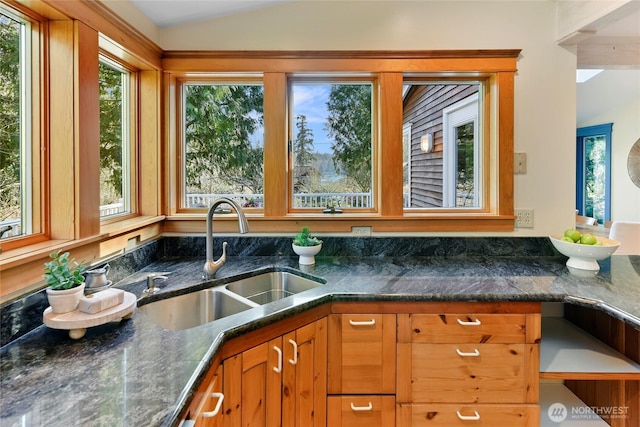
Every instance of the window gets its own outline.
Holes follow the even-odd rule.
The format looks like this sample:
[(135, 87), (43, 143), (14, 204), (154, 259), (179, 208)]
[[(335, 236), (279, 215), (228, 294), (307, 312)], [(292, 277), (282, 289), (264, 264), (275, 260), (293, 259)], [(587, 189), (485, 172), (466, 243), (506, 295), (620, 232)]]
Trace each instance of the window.
[(189, 82), (183, 85), (183, 155), (185, 160), (183, 167), (183, 208), (201, 208), (210, 206), (215, 199), (223, 196), (235, 199), (244, 207), (258, 208), (263, 206), (263, 132), (263, 100), (264, 96), (262, 84), (238, 82), (209, 82), (193, 83)]
[(39, 131), (39, 105), (38, 100), (39, 88), (38, 65), (37, 60), (38, 54), (37, 37), (32, 36), (38, 32), (38, 23), (30, 20), (13, 10), (0, 8), (0, 86), (0, 239), (29, 235), (41, 232), (40, 221), (40, 192)]
[(411, 139), (404, 146), (404, 159), (409, 164), (404, 167), (405, 207), (416, 209), (482, 207), (482, 198), (481, 177), (483, 173), (481, 158), (482, 148), (480, 144), (481, 126), (478, 93), (482, 85), (478, 82), (426, 82), (406, 80), (403, 91), (403, 127), (411, 133), (403, 136)]
[(131, 132), (132, 127), (130, 102), (131, 96), (131, 73), (119, 64), (101, 56), (99, 64), (100, 124), (100, 217), (103, 218), (132, 212), (132, 191), (131, 173), (132, 169)]
[[(191, 208), (206, 208), (217, 195), (231, 196), (245, 203), (252, 199), (262, 209), (253, 211), (254, 230), (297, 231), (302, 221), (320, 231), (349, 233), (354, 226), (370, 226), (373, 232), (420, 231), (513, 231), (513, 162), (503, 161), (513, 156), (513, 91), (518, 50), (484, 51), (366, 52), (246, 52), (166, 53), (162, 63), (167, 71), (166, 88), (169, 95), (169, 125), (175, 162), (169, 165), (168, 174), (176, 186), (170, 190), (169, 229), (191, 231)], [(252, 104), (248, 90), (259, 86), (259, 97)], [(231, 222), (219, 221), (221, 230), (236, 231)]]
[(290, 90), (292, 109), (290, 121), (293, 125), (291, 141), (291, 167), (292, 209), (319, 209), (338, 210), (373, 208), (373, 115), (373, 84), (369, 82), (356, 82), (301, 81), (293, 79)]
[(576, 205), (579, 214), (595, 218), (600, 225), (610, 220), (611, 169), (611, 142), (612, 124), (605, 124), (596, 126), (581, 128), (577, 130)]

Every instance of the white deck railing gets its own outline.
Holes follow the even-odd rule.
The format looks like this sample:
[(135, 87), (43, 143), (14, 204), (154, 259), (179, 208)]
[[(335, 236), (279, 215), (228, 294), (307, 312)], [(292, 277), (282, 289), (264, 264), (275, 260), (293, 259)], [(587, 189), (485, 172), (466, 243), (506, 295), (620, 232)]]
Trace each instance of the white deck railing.
[[(371, 193), (295, 193), (293, 206), (297, 208), (325, 208), (329, 206), (333, 206), (337, 208), (364, 208), (372, 206), (371, 198)], [(187, 194), (186, 199), (186, 207), (206, 207), (211, 205), (216, 198), (226, 197), (237, 201), (242, 207), (252, 202), (257, 207), (263, 207), (264, 199), (263, 194)]]

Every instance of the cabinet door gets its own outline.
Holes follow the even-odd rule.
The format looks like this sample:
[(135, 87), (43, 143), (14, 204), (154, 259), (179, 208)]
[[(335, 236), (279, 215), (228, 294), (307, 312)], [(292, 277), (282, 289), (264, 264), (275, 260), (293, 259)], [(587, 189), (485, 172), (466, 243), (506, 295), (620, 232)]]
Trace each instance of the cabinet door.
[(252, 348), (224, 361), (224, 390), (225, 400), (223, 406), (225, 427), (279, 427), (281, 419), (281, 378), (283, 366), (282, 349), (282, 338), (278, 338)]
[(223, 410), (221, 405), (223, 402), (223, 384), (222, 377), (223, 368), (221, 364), (217, 369), (206, 390), (205, 394), (196, 411), (194, 418), (195, 422), (194, 427), (222, 427)]
[(393, 396), (380, 396), (372, 395), (362, 396), (347, 395), (343, 396), (328, 396), (328, 426), (335, 427), (393, 427), (395, 424), (395, 400)]
[(328, 363), (328, 394), (395, 394), (396, 364), (396, 314), (335, 314), (329, 316)]
[(327, 335), (327, 318), (309, 324), (283, 336), (283, 356), (284, 364), (282, 382), (282, 427), (326, 427), (326, 397)]

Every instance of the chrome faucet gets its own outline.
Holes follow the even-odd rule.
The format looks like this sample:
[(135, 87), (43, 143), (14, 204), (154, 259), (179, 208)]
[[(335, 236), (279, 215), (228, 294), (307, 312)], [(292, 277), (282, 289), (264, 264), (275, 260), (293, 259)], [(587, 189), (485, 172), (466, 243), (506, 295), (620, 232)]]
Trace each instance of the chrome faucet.
[(213, 216), (216, 209), (219, 205), (225, 203), (231, 206), (237, 213), (238, 218), (239, 232), (243, 234), (248, 232), (249, 228), (248, 222), (244, 213), (239, 205), (234, 201), (228, 198), (223, 197), (216, 200), (209, 209), (206, 222), (206, 261), (204, 267), (204, 279), (214, 279), (216, 271), (223, 266), (226, 260), (226, 252), (227, 242), (223, 242), (222, 256), (217, 260), (214, 260), (213, 251)]

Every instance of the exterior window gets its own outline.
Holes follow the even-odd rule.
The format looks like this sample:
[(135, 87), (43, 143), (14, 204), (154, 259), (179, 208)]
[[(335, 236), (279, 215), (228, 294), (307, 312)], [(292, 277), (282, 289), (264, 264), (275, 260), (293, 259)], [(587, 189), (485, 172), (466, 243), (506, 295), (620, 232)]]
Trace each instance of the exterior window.
[[(410, 142), (404, 144), (404, 159), (408, 164), (404, 166), (405, 176), (404, 180), (405, 208), (427, 209), (436, 208), (483, 208), (482, 183), (481, 111), (478, 94), (481, 89), (481, 84), (477, 82), (405, 82), (403, 93), (403, 120), (405, 132), (404, 138), (410, 138)], [(410, 134), (406, 134), (406, 129), (410, 129)]]
[(595, 218), (598, 224), (603, 224), (610, 219), (611, 169), (611, 144), (612, 124), (605, 124), (577, 129), (577, 155), (576, 206), (578, 214)]
[(263, 207), (264, 200), (263, 195), (264, 182), (263, 177), (263, 150), (264, 144), (263, 107), (264, 91), (261, 83), (188, 83), (183, 85), (183, 154), (185, 159), (183, 174), (184, 191), (183, 207), (188, 208), (201, 208), (210, 206), (215, 199), (222, 196), (232, 198), (245, 207)]
[(8, 238), (32, 233), (32, 178), (31, 132), (30, 128), (31, 118), (30, 86), (31, 78), (30, 61), (31, 55), (30, 36), (30, 23), (0, 8), (0, 79), (1, 83), (0, 88), (0, 239)]
[(290, 121), (291, 135), (290, 149), (292, 201), (292, 209), (370, 209), (374, 206), (372, 194), (373, 188), (372, 172), (373, 168), (373, 86), (372, 82), (353, 81), (337, 82), (292, 80), (290, 87), (292, 109)]
[(403, 140), (402, 138), (403, 145), (403, 205), (405, 208), (411, 206), (409, 205), (411, 198), (411, 164), (412, 148), (411, 144), (412, 136), (411, 129), (412, 131), (412, 123), (403, 123)]
[(105, 58), (101, 58), (99, 65), (100, 121), (100, 213), (101, 218), (128, 213), (132, 212), (131, 201), (131, 126), (130, 89), (131, 73), (116, 63)]

